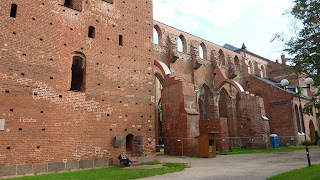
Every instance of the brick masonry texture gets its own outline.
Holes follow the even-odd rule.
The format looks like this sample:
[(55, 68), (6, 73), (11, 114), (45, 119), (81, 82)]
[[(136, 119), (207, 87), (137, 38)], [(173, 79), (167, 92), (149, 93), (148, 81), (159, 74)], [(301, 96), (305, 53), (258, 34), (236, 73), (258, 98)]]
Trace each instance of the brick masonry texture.
[[(153, 155), (155, 150), (154, 119), (154, 78), (153, 74), (152, 9), (152, 1), (117, 1), (112, 4), (101, 0), (92, 0), (82, 1), (81, 11), (64, 6), (64, 0), (40, 1), (35, 0), (25, 1), (11, 1), (2, 1), (0, 8), (1, 27), (0, 38), (0, 119), (5, 119), (5, 130), (0, 132), (0, 165), (59, 163), (98, 159), (115, 158), (122, 152), (131, 157)], [(84, 57), (84, 92), (69, 91), (71, 87), (73, 56), (80, 55)], [(140, 145), (131, 149), (126, 149), (126, 136), (129, 134), (142, 137)], [(122, 136), (124, 140), (120, 148), (114, 148), (115, 136)], [(17, 13), (15, 18), (10, 17), (11, 4), (17, 4)], [(49, 171), (64, 170), (60, 165), (48, 164)], [(95, 30), (94, 38), (87, 37), (89, 26), (93, 26)], [(119, 35), (122, 35), (122, 46), (119, 45)], [(30, 172), (27, 167), (20, 171)], [(134, 153), (137, 148), (139, 154)], [(87, 167), (87, 163), (80, 163)]]
[[(164, 63), (170, 70), (173, 75), (167, 76), (162, 73), (161, 77), (157, 77), (162, 84), (162, 92), (157, 94), (157, 102), (161, 99), (162, 107), (166, 107), (167, 103), (171, 108), (169, 111), (164, 108), (162, 126), (163, 138), (170, 134), (170, 138), (164, 141), (170, 141), (170, 145), (165, 143), (165, 152), (172, 154), (179, 154), (179, 143), (175, 141), (183, 134), (186, 133), (186, 138), (195, 137), (188, 134), (190, 133), (183, 122), (186, 118), (169, 118), (179, 114), (179, 117), (186, 115), (183, 109), (189, 106), (173, 110), (173, 104), (177, 104), (176, 99), (183, 98), (181, 91), (167, 89), (166, 85), (166, 81), (171, 81), (173, 76), (181, 82), (190, 83), (194, 85), (193, 89), (198, 100), (196, 109), (200, 113), (199, 134), (214, 132), (218, 132), (217, 136), (219, 140), (216, 147), (221, 151), (228, 151), (229, 141), (228, 137), (240, 139), (245, 147), (255, 147), (266, 148), (270, 147), (269, 139), (269, 135), (274, 133), (279, 135), (280, 145), (285, 145), (289, 144), (296, 145), (301, 142), (303, 135), (299, 130), (298, 123), (302, 119), (294, 116), (294, 106), (298, 105), (297, 98), (291, 99), (291, 94), (256, 77), (262, 77), (278, 82), (285, 78), (289, 79), (295, 86), (302, 85), (303, 76), (298, 77), (290, 67), (285, 64), (285, 59), (283, 56), (283, 64), (273, 62), (244, 49), (240, 49), (235, 52), (164, 24), (160, 22), (154, 21), (155, 36), (158, 36), (158, 42), (155, 42), (155, 59)], [(311, 120), (316, 125), (313, 131), (318, 130), (318, 123), (315, 116), (305, 116), (306, 127), (309, 127)], [(179, 131), (175, 133), (168, 133), (169, 126), (178, 127)], [(197, 144), (185, 150), (191, 152), (197, 150)], [(311, 139), (310, 127), (306, 128), (308, 139)], [(307, 101), (307, 99), (302, 98), (303, 106)], [(312, 96), (315, 91), (311, 90), (308, 95)], [(200, 46), (203, 50), (203, 55), (200, 55)], [(178, 39), (183, 43), (178, 45)], [(167, 97), (169, 91), (171, 99)], [(277, 102), (287, 102), (285, 104)]]
[[(238, 138), (243, 140), (244, 147), (270, 148), (269, 133), (278, 133), (282, 145), (289, 143), (296, 145), (303, 140), (302, 124), (306, 124), (306, 135), (312, 140), (315, 130), (319, 130), (319, 124), (314, 115), (305, 115), (305, 123), (300, 120), (297, 97), (291, 100), (291, 93), (267, 83), (259, 76), (278, 82), (285, 77), (296, 85), (302, 85), (302, 76), (296, 76), (289, 66), (268, 60), (244, 49), (233, 51), (187, 33), (153, 20), (152, 11), (152, 0), (126, 0), (120, 1), (106, 0), (72, 0), (70, 4), (65, 4), (64, 0), (41, 1), (37, 0), (22, 1), (12, 0), (2, 0), (0, 8), (0, 123), (4, 121), (4, 129), (0, 131), (0, 177), (15, 175), (33, 174), (81, 169), (106, 167), (120, 164), (117, 158), (120, 153), (142, 162), (154, 160), (155, 151), (164, 145), (165, 154), (180, 154), (182, 148), (185, 154), (196, 154), (198, 148), (196, 137), (202, 134), (216, 132), (218, 137), (217, 148), (221, 151), (229, 151), (229, 144), (236, 145), (229, 139)], [(157, 44), (153, 43), (153, 28), (157, 29), (159, 40)], [(183, 47), (181, 53), (177, 42), (180, 37)], [(311, 95), (316, 89), (302, 92)], [(199, 47), (203, 48), (203, 55), (200, 55)], [(158, 111), (160, 103), (162, 114)], [(16, 5), (16, 14), (12, 11)], [(308, 101), (303, 98), (303, 105)]]

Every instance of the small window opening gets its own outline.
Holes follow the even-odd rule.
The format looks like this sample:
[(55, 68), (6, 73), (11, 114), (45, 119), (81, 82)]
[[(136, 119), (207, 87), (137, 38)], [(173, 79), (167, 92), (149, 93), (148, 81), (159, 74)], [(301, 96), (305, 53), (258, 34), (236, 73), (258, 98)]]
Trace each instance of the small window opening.
[(123, 46), (123, 36), (121, 35), (119, 35), (119, 46)]
[(71, 7), (72, 3), (72, 0), (65, 0), (64, 6), (69, 7)]
[(85, 63), (85, 59), (83, 56), (83, 55), (78, 54), (80, 55), (75, 55), (73, 58), (73, 62), (71, 70), (72, 70), (72, 74), (71, 87), (70, 91), (84, 91), (84, 83)]
[(209, 146), (213, 146), (214, 144), (214, 140), (213, 139), (209, 139)]
[(89, 26), (89, 28), (88, 37), (93, 38), (95, 38), (95, 28), (93, 26)]
[(10, 93), (10, 91), (6, 90), (5, 93)]
[(8, 150), (12, 148), (11, 147), (7, 147)]
[(102, 0), (108, 3), (113, 4), (113, 0)]
[(42, 131), (43, 131), (47, 130), (43, 128)]
[(82, 0), (65, 0), (64, 6), (74, 9), (80, 11), (82, 10)]
[(22, 131), (22, 128), (20, 128), (17, 130)]
[(16, 4), (12, 4), (11, 7), (10, 17), (15, 18), (16, 18), (17, 9), (17, 5)]

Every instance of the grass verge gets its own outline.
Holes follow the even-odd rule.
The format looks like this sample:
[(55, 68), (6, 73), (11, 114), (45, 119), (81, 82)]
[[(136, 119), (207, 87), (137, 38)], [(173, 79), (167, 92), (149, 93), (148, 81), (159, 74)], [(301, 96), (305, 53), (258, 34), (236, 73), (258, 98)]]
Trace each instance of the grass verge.
[[(276, 148), (264, 149), (242, 149), (239, 147), (232, 147), (232, 152), (221, 152), (217, 154), (219, 155), (225, 155), (242, 154), (260, 153), (266, 153), (283, 152), (289, 152), (294, 151), (301, 150), (305, 149), (305, 146), (304, 146), (298, 145), (300, 146), (292, 146)], [(320, 146), (307, 146), (310, 148), (315, 148)]]
[(123, 169), (120, 167), (113, 167), (101, 169), (97, 169), (85, 170), (71, 172), (57, 173), (41, 175), (29, 176), (18, 178), (13, 179), (30, 180), (55, 180), (59, 179), (68, 180), (89, 180), (87, 179), (94, 180), (121, 180), (134, 179), (153, 176), (163, 174), (176, 172), (181, 171), (189, 167), (187, 164), (179, 163), (163, 163), (164, 168), (142, 169)]
[(267, 180), (271, 180), (308, 180), (319, 180), (320, 178), (320, 165), (312, 165), (311, 167), (301, 168), (303, 169), (298, 169), (286, 172), (272, 177)]

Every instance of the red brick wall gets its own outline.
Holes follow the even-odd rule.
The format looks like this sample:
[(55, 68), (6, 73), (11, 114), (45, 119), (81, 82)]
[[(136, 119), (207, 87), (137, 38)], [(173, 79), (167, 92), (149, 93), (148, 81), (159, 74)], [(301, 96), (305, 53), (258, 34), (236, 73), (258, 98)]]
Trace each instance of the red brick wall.
[[(112, 4), (99, 0), (91, 0), (83, 1), (81, 12), (64, 6), (64, 0), (39, 1), (35, 0), (23, 1), (8, 0), (1, 4), (0, 46), (0, 119), (6, 119), (5, 127), (8, 131), (0, 131), (0, 165), (11, 164), (57, 162), (110, 157), (116, 157), (122, 152), (126, 152), (126, 146), (125, 138), (127, 134), (143, 137), (142, 146), (142, 156), (153, 155), (155, 147), (154, 118), (154, 77), (153, 73), (152, 10), (152, 1), (146, 0), (116, 1)], [(76, 52), (81, 52), (86, 56), (85, 87), (85, 92), (70, 92), (72, 56)], [(124, 136), (124, 141), (120, 148), (113, 148), (115, 136)], [(16, 18), (10, 18), (10, 10), (12, 2), (18, 5)], [(95, 38), (88, 38), (88, 31), (89, 26), (95, 27)], [(119, 35), (123, 35), (123, 46), (119, 46)], [(128, 156), (136, 156), (128, 152)]]
[(183, 143), (184, 154), (197, 154), (197, 150), (198, 146), (196, 138), (199, 134), (199, 114), (189, 114), (185, 108), (189, 108), (195, 110), (197, 109), (196, 98), (194, 90), (194, 85), (178, 79), (174, 76), (168, 74), (165, 78), (165, 82), (162, 91), (162, 104), (161, 108), (163, 113), (162, 128), (166, 154), (175, 154), (180, 155), (182, 150), (182, 145), (180, 140), (183, 138)]

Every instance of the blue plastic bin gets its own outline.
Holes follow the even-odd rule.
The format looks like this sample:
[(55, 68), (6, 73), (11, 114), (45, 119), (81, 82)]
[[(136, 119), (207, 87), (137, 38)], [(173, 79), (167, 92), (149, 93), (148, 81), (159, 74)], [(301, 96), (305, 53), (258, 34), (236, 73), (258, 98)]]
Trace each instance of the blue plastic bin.
[(277, 135), (278, 134), (271, 134), (270, 136), (270, 140), (273, 148), (279, 148), (279, 139)]

